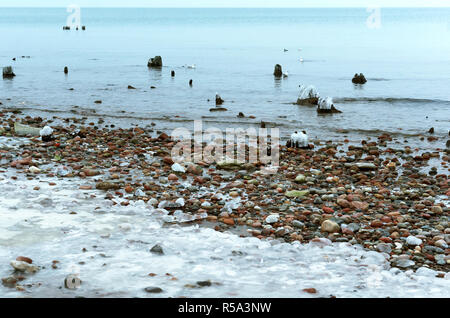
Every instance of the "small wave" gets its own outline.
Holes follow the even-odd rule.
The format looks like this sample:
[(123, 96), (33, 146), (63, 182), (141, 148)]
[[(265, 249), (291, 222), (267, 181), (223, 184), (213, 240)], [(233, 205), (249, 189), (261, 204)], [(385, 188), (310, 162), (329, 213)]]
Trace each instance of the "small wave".
[(446, 104), (450, 105), (450, 101), (445, 100), (433, 99), (426, 99), (404, 98), (382, 97), (361, 97), (357, 98), (347, 97), (343, 97), (339, 98), (334, 98), (335, 103), (391, 103), (389, 104), (404, 103), (416, 104), (431, 103)]

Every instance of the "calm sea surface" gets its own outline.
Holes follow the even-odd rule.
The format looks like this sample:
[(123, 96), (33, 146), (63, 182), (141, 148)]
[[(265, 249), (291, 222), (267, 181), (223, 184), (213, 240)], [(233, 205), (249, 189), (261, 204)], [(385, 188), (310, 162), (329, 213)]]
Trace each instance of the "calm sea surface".
[[(371, 13), (363, 9), (110, 9), (81, 8), (81, 20), (87, 31), (62, 31), (68, 15), (65, 8), (0, 8), (0, 66), (12, 65), (17, 75), (14, 80), (0, 80), (0, 99), (6, 107), (17, 107), (37, 115), (47, 116), (72, 114), (74, 109), (79, 115), (109, 117), (121, 125), (157, 123), (157, 128), (166, 130), (181, 126), (192, 128), (192, 119), (204, 119), (205, 125), (222, 127), (253, 126), (258, 127), (261, 121), (268, 122), (267, 127), (279, 127), (284, 137), (295, 129), (306, 129), (311, 137), (327, 139), (348, 137), (355, 140), (364, 136), (376, 136), (383, 132), (398, 134), (400, 140), (412, 138), (411, 143), (420, 142), (414, 135), (426, 133), (433, 126), (437, 136), (447, 136), (450, 125), (450, 9), (381, 9), (380, 29), (369, 28), (365, 22)], [(314, 85), (323, 97), (333, 97), (335, 104), (344, 113), (330, 116), (318, 116), (314, 108), (291, 105), (297, 98), (300, 84)], [(224, 98), (227, 112), (210, 112), (216, 91)], [(162, 55), (164, 66), (161, 70), (147, 69), (147, 60), (156, 55)], [(290, 76), (276, 81), (272, 74), (275, 63), (280, 63)], [(363, 87), (354, 86), (350, 81), (356, 71), (364, 73), (368, 81)], [(443, 147), (446, 139), (427, 145), (432, 148)], [(239, 111), (256, 119), (236, 118)], [(62, 72), (66, 64), (69, 68), (68, 77)], [(173, 79), (170, 75), (171, 69), (177, 73)], [(193, 87), (189, 87), (188, 80), (193, 78)], [(103, 100), (102, 105), (95, 104), (94, 100)], [(195, 70), (184, 66), (196, 64)], [(128, 85), (135, 86), (136, 90), (127, 89)]]

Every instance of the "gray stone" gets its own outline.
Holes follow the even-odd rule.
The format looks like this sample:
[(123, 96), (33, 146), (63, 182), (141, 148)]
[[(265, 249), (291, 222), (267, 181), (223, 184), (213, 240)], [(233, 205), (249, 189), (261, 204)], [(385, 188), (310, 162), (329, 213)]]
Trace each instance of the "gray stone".
[(306, 178), (303, 174), (299, 174), (295, 179), (295, 182), (300, 183), (302, 183), (306, 182)]
[(305, 226), (303, 222), (297, 220), (293, 220), (295, 221), (292, 221), (292, 225), (297, 228), (303, 228)]
[(361, 163), (356, 163), (355, 166), (359, 168), (361, 170), (376, 170), (377, 166), (375, 164), (367, 162), (359, 162)]
[(379, 243), (377, 246), (377, 250), (380, 252), (387, 253), (389, 254), (392, 250), (390, 244), (384, 243)]
[(316, 197), (314, 200), (314, 204), (322, 204), (323, 202), (321, 198), (320, 197)]
[(439, 265), (446, 265), (445, 256), (443, 254), (439, 254), (434, 256), (435, 258), (435, 262)]
[(203, 287), (208, 287), (212, 285), (211, 281), (198, 281), (197, 284), (198, 286)]
[(164, 255), (164, 252), (162, 248), (159, 244), (157, 244), (153, 246), (150, 250), (151, 253), (160, 255)]
[(161, 288), (157, 287), (146, 287), (145, 290), (147, 293), (161, 293), (164, 291)]
[(401, 268), (407, 268), (412, 266), (415, 265), (415, 262), (411, 260), (402, 258), (398, 257), (400, 258), (395, 259), (393, 262), (395, 265)]
[(348, 224), (347, 228), (353, 232), (354, 233), (358, 232), (360, 228), (360, 225), (356, 223), (351, 223), (349, 224)]

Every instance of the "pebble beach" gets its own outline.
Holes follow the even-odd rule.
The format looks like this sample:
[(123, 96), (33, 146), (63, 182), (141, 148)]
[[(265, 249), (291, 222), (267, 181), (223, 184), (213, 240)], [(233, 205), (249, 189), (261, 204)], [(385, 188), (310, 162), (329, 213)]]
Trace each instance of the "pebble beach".
[[(149, 296), (148, 287), (157, 287), (156, 296), (188, 296), (253, 297), (253, 287), (261, 286), (261, 296), (296, 297), (365, 296), (369, 297), (442, 295), (449, 290), (450, 238), (449, 216), (448, 149), (438, 148), (432, 152), (425, 152), (405, 146), (392, 148), (392, 137), (384, 135), (352, 145), (347, 142), (313, 140), (314, 149), (280, 148), (280, 167), (275, 174), (261, 174), (261, 164), (242, 164), (226, 162), (173, 164), (170, 152), (175, 143), (168, 134), (154, 129), (111, 127), (101, 119), (92, 123), (85, 118), (34, 118), (16, 111), (3, 110), (2, 115), (1, 149), (2, 219), (2, 258), (1, 273), (3, 284), (0, 290), (3, 296), (55, 296), (68, 297), (79, 295), (98, 297)], [(14, 129), (16, 122), (31, 127), (53, 126), (54, 141), (44, 142), (37, 136), (18, 136)], [(61, 287), (68, 272), (74, 272), (83, 280), (83, 287), (74, 291)], [(272, 274), (276, 276), (280, 290), (267, 291)], [(347, 286), (343, 289), (333, 289), (334, 278)], [(222, 269), (210, 269), (210, 262), (224, 264)], [(418, 288), (406, 289), (407, 284), (416, 284)], [(192, 273), (183, 270), (192, 263)], [(333, 278), (328, 284), (322, 281), (327, 277)], [(248, 270), (249, 280), (241, 278)]]

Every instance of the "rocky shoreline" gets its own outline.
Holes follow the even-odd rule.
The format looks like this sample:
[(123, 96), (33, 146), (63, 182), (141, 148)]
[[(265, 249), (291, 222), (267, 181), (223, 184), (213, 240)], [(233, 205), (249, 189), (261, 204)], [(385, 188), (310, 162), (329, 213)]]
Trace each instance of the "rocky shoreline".
[[(170, 153), (174, 143), (166, 133), (140, 128), (121, 129), (105, 125), (103, 129), (82, 119), (60, 117), (64, 125), (3, 111), (1, 118), (0, 136), (26, 138), (29, 142), (17, 149), (0, 149), (0, 170), (12, 169), (30, 179), (43, 177), (74, 178), (79, 181), (79, 189), (85, 191), (103, 191), (105, 200), (125, 206), (134, 201), (141, 200), (166, 213), (166, 223), (206, 223), (217, 231), (231, 231), (244, 236), (253, 236), (263, 240), (278, 240), (284, 242), (315, 242), (325, 246), (337, 241), (360, 245), (367, 249), (384, 253), (393, 267), (415, 270), (424, 266), (436, 270), (443, 277), (450, 267), (449, 184), (448, 176), (450, 156), (448, 149), (438, 149), (434, 152), (425, 152), (405, 146), (401, 148), (391, 148), (389, 135), (379, 136), (377, 140), (362, 140), (360, 146), (348, 145), (346, 141), (338, 142), (316, 140), (314, 149), (306, 150), (280, 147), (280, 168), (276, 174), (261, 174), (261, 164), (200, 163), (183, 165), (182, 169), (174, 169)], [(53, 126), (55, 140), (43, 143), (40, 138), (17, 136), (13, 128), (16, 121), (36, 127)]]

